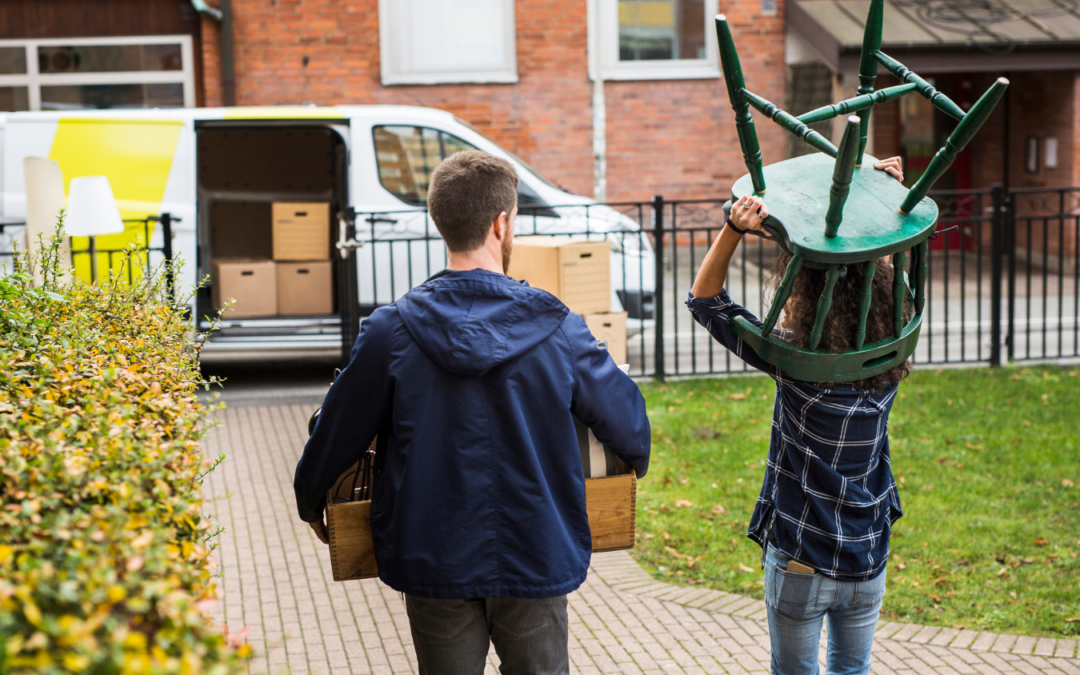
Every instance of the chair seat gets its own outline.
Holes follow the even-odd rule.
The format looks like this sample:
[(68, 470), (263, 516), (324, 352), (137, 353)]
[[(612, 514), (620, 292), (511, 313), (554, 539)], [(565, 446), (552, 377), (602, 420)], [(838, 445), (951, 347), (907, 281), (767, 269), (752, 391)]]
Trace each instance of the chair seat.
[[(777, 235), (782, 246), (791, 254), (800, 256), (813, 266), (855, 263), (885, 256), (911, 247), (925, 239), (935, 226), (938, 216), (937, 206), (930, 198), (924, 199), (907, 215), (899, 214), (898, 209), (908, 190), (886, 172), (873, 169), (875, 158), (865, 154), (862, 166), (855, 169), (838, 234), (832, 238), (825, 236), (824, 225), (835, 160), (824, 153), (813, 153), (766, 166), (763, 171), (767, 188), (764, 198), (770, 213), (765, 225)], [(750, 175), (746, 173), (732, 187), (732, 201), (754, 192)]]

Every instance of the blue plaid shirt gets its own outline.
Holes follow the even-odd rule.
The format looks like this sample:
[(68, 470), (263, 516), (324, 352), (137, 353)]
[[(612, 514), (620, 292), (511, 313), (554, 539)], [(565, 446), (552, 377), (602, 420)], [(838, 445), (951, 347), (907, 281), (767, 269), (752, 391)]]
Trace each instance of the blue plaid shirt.
[(690, 295), (687, 304), (694, 317), (719, 342), (753, 367), (770, 375), (776, 382), (776, 395), (766, 472), (747, 535), (764, 548), (769, 542), (784, 555), (804, 563), (830, 578), (845, 580), (868, 580), (883, 572), (888, 557), (891, 526), (902, 515), (899, 496), (891, 470), (887, 428), (888, 416), (899, 385), (891, 385), (881, 393), (857, 390), (846, 384), (819, 384), (793, 380), (758, 356), (733, 330), (731, 318), (741, 315), (759, 327), (763, 323), (741, 306), (733, 302), (725, 290), (714, 298), (700, 299)]

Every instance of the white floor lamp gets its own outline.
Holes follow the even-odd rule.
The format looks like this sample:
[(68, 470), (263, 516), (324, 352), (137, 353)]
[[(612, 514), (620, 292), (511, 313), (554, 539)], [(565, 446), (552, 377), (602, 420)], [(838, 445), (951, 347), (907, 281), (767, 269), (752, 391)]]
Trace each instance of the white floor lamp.
[(97, 282), (97, 266), (95, 236), (125, 232), (125, 228), (107, 176), (72, 177), (69, 189), (67, 215), (65, 222), (66, 234), (70, 236), (88, 236), (91, 261), (91, 282)]

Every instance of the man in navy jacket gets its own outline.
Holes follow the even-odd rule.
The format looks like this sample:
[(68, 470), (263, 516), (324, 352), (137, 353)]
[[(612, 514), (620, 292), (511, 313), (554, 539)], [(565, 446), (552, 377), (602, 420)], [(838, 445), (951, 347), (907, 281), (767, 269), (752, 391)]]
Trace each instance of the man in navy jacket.
[(349, 363), (328, 392), (318, 423), (296, 468), (294, 484), (300, 517), (327, 543), (323, 514), (326, 491), (379, 435), (371, 523), (380, 580), (404, 594), (421, 673), (481, 673), (492, 641), (507, 673), (569, 673), (566, 597), (585, 580), (591, 552), (583, 473), (573, 419), (575, 415), (642, 477), (647, 469), (651, 436), (643, 396), (591, 334), (581, 316), (572, 313), (554, 296), (507, 277), (517, 205), (517, 176), (510, 163), (477, 150), (453, 154), (432, 173), (428, 208), (449, 250), (449, 268), (364, 320)]

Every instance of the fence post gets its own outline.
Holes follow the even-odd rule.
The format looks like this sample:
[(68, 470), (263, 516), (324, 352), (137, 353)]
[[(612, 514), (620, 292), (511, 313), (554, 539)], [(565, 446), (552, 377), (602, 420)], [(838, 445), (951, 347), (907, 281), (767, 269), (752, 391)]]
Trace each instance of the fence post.
[(998, 367), (1002, 365), (1001, 350), (1001, 320), (1002, 264), (1003, 244), (1004, 194), (1003, 186), (995, 185), (992, 189), (991, 250), (991, 325), (990, 329), (991, 335), (990, 367)]
[(654, 377), (662, 382), (666, 376), (664, 341), (664, 204), (664, 198), (657, 194), (652, 200), (654, 237), (655, 273), (655, 286), (653, 298), (654, 320)]
[(1007, 347), (1007, 358), (1010, 363), (1015, 359), (1015, 296), (1016, 268), (1016, 219), (1017, 201), (1015, 193), (1006, 193), (1005, 198), (1005, 210), (1006, 216), (1004, 222), (1005, 235), (1004, 240), (1008, 265), (1007, 270), (1007, 326), (1005, 340)]
[[(169, 302), (171, 303), (175, 298), (174, 289), (174, 280), (173, 257), (171, 224), (173, 219), (170, 213), (165, 212), (160, 215), (159, 222), (162, 228), (163, 245), (162, 250), (165, 261), (165, 271)], [(147, 246), (149, 249), (149, 241), (147, 241)], [(149, 261), (149, 253), (147, 253), (147, 258)]]

